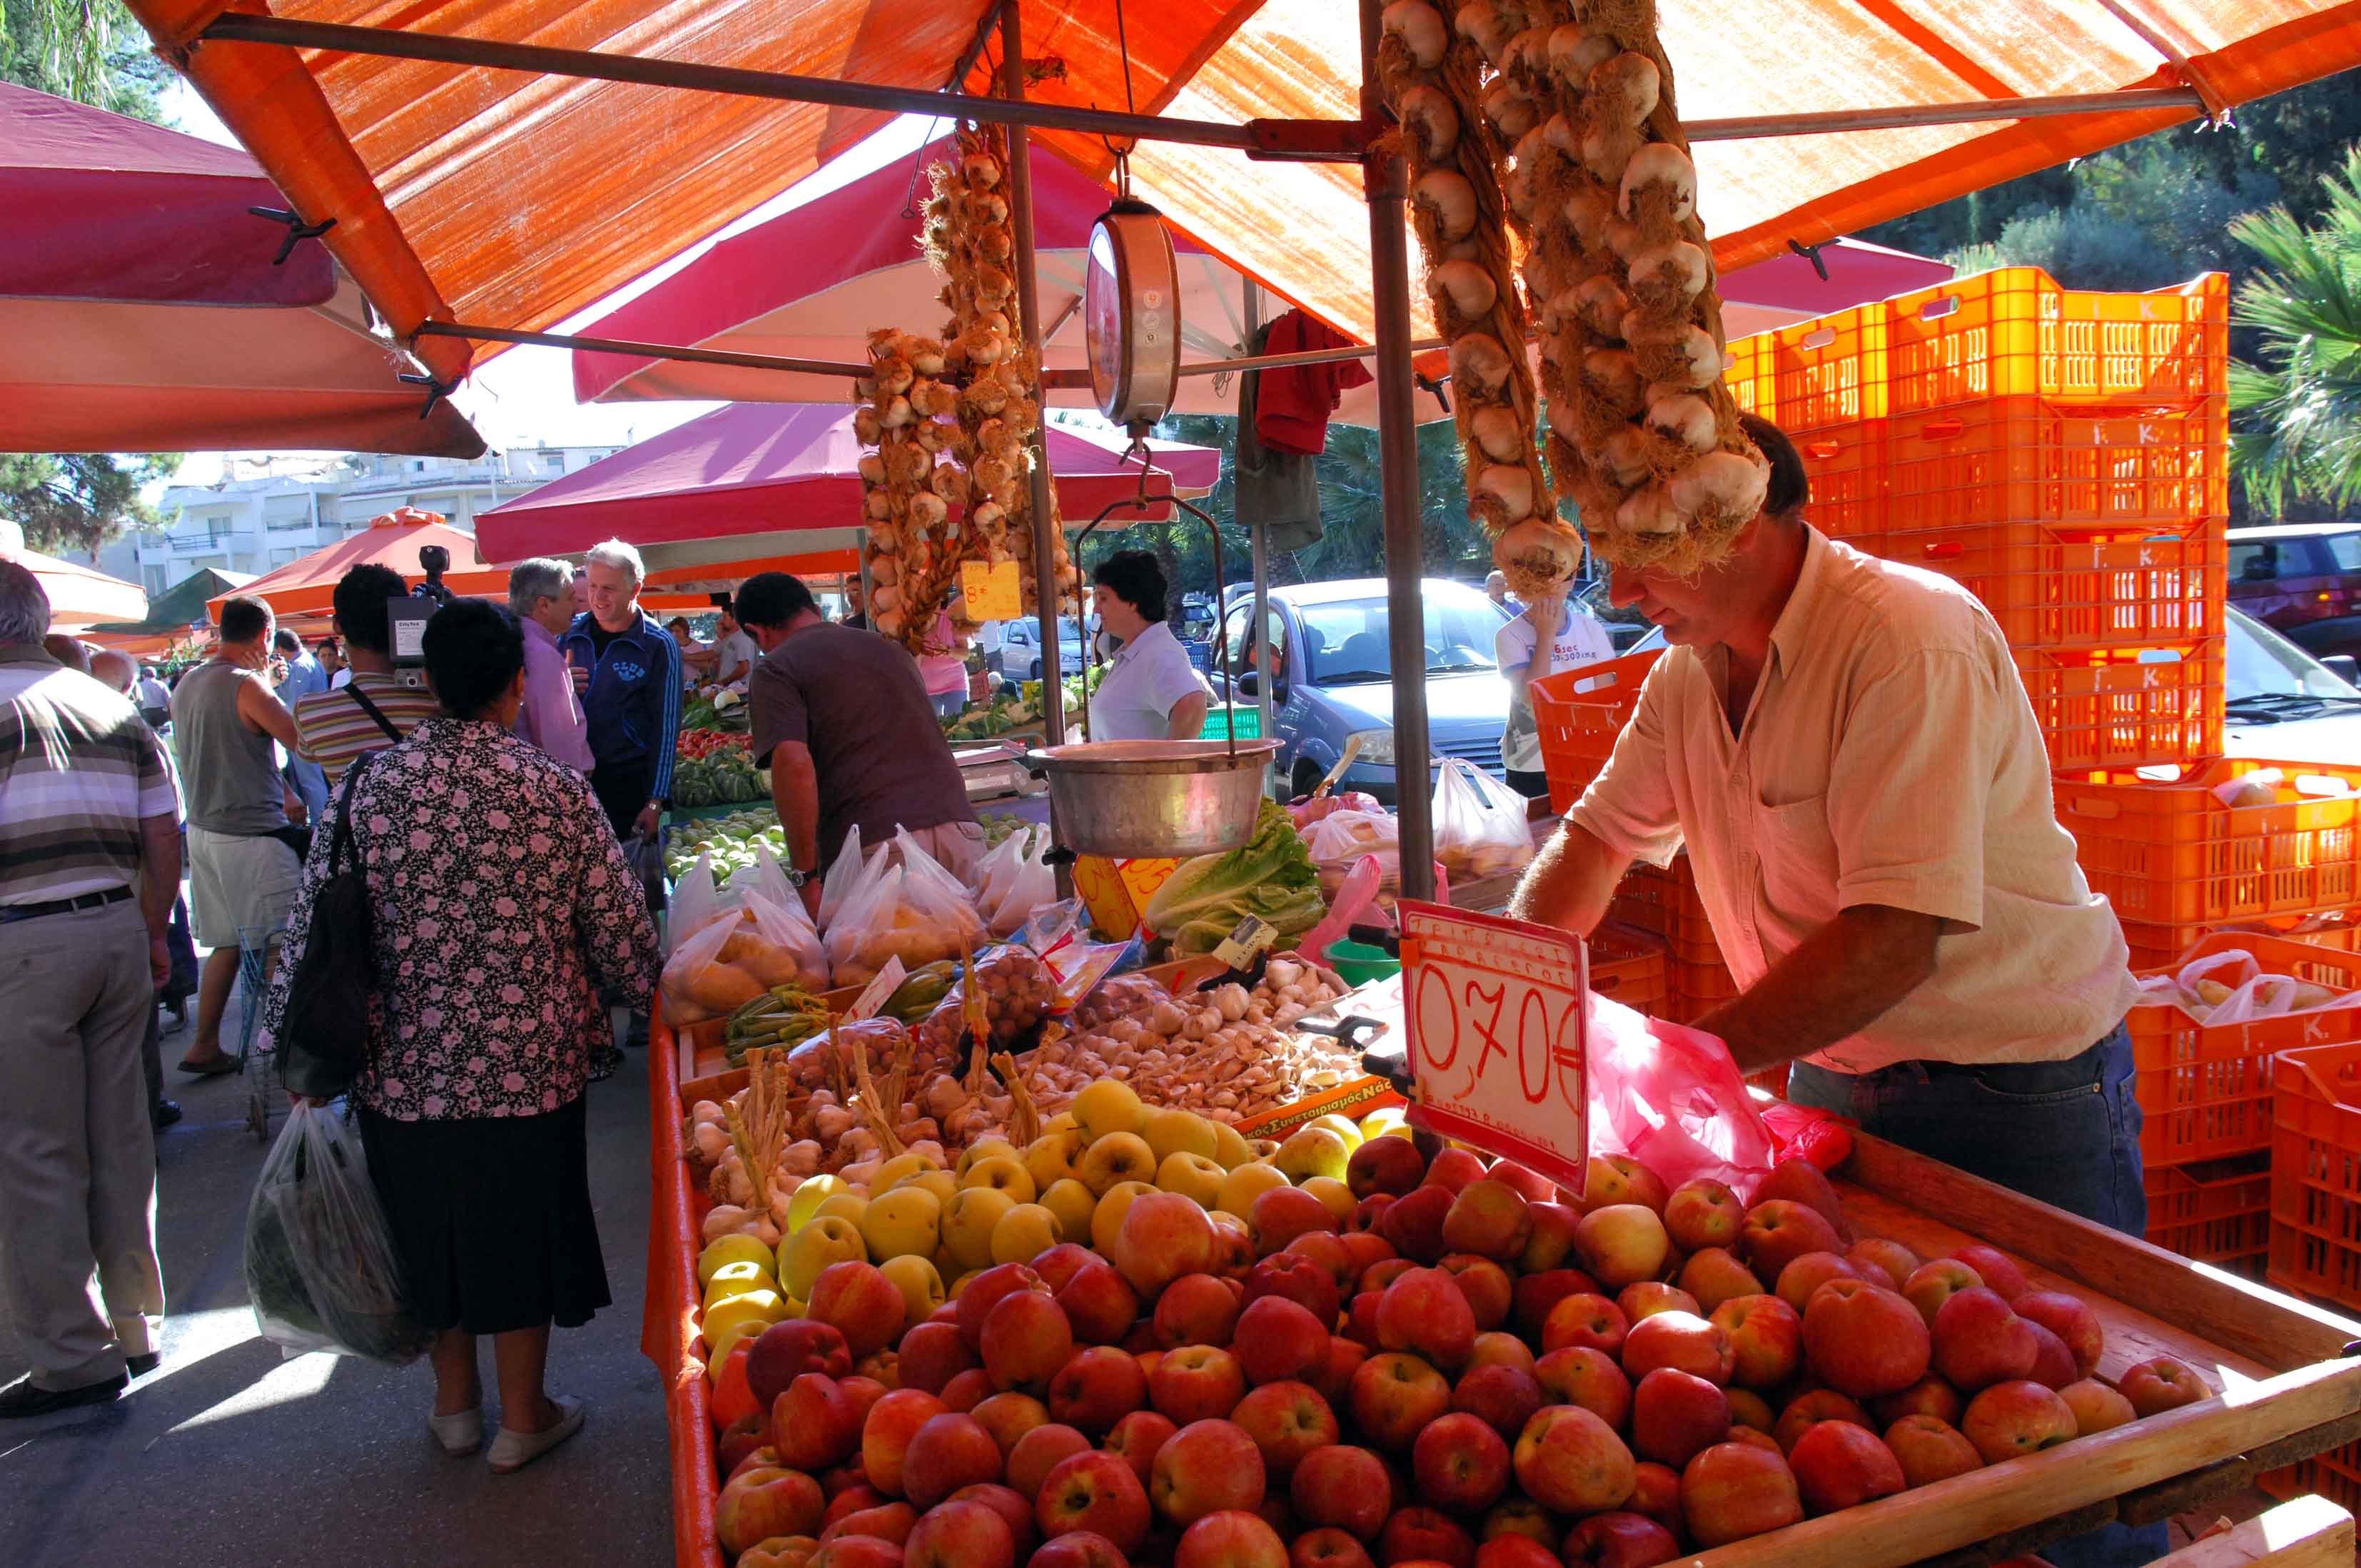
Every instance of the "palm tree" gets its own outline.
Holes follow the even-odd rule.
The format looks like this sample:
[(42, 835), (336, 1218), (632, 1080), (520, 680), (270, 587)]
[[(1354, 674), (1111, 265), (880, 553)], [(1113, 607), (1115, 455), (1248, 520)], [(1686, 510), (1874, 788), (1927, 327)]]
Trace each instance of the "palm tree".
[(2257, 503), (2277, 510), (2292, 496), (2310, 496), (2343, 508), (2361, 499), (2361, 147), (2349, 150), (2341, 175), (2325, 181), (2326, 204), (2318, 221), (2307, 227), (2281, 206), (2240, 218), (2231, 225), (2234, 236), (2259, 257), (2265, 269), (2238, 291), (2233, 321), (2262, 334), (2257, 362), (2234, 361), (2230, 370), (2230, 405), (2243, 419), (2231, 446), (2233, 468)]

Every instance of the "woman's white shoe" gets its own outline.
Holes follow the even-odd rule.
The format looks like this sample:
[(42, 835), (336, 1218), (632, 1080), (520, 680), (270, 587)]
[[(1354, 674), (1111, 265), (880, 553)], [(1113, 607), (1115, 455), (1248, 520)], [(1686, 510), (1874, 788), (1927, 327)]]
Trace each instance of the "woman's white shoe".
[(587, 1413), (587, 1403), (577, 1397), (553, 1396), (550, 1402), (559, 1410), (559, 1420), (544, 1431), (524, 1433), (501, 1426), (489, 1449), (489, 1463), (492, 1474), (509, 1474), (530, 1464), (576, 1434), (583, 1426)]
[(473, 1454), (483, 1443), (483, 1413), (479, 1405), (450, 1415), (430, 1415), (430, 1429), (445, 1453), (455, 1458)]

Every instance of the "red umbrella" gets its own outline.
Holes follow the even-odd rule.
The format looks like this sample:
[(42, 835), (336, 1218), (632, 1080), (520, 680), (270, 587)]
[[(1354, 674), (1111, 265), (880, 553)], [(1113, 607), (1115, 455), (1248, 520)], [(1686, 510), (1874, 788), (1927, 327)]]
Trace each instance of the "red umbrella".
[(507, 591), (507, 569), (488, 565), (481, 557), (476, 538), (448, 526), (440, 514), (406, 507), (373, 519), (369, 527), (288, 564), (240, 587), (207, 600), (208, 616), (218, 625), (222, 605), (232, 596), (258, 597), (269, 602), (277, 617), (328, 614), (334, 587), (350, 567), (366, 563), (386, 565), (413, 583), (424, 577), (419, 554), (422, 547), (440, 544), (451, 556), (442, 581), (456, 595), (503, 598)]
[[(640, 549), (653, 572), (740, 562), (751, 556), (848, 548), (864, 521), (852, 410), (843, 405), (753, 404), (727, 407), (641, 443), (479, 516), (478, 546), (495, 560), (577, 554), (609, 537), (628, 540)], [(1119, 445), (1052, 423), (1044, 430), (1063, 513), (1076, 523), (1139, 491), (1139, 466), (1124, 461)], [(1218, 481), (1221, 454), (1210, 448), (1153, 442), (1147, 511), (1118, 514), (1137, 521), (1158, 521), (1171, 511), (1156, 499), (1204, 494)]]
[(0, 400), (9, 411), (0, 439), (16, 451), (148, 451), (193, 449), (312, 448), (473, 457), (485, 446), (465, 418), (443, 402), (423, 418), (425, 390), (398, 378), (419, 367), (374, 330), (370, 308), (316, 239), (290, 240), (290, 228), (252, 214), (253, 206), (283, 211), (288, 204), (247, 153), (11, 84), (0, 87)]

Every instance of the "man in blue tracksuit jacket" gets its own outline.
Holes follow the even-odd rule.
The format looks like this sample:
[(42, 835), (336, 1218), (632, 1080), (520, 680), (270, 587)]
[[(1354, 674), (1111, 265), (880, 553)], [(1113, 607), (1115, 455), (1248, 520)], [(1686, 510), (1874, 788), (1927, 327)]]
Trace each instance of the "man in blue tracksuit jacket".
[(577, 616), (557, 644), (581, 692), (594, 767), (589, 782), (619, 836), (653, 837), (670, 790), (683, 689), (679, 646), (662, 626), (641, 610), (636, 598), (645, 572), (636, 549), (620, 541), (609, 541), (585, 554), (589, 609)]

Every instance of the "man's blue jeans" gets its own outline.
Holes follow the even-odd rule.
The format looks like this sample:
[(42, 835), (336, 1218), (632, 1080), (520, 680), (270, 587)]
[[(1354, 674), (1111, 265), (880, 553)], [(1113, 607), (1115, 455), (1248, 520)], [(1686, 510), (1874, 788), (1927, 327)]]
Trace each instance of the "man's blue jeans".
[[(2147, 1216), (2139, 1140), (2144, 1118), (2134, 1094), (2134, 1065), (2128, 1035), (2121, 1025), (2090, 1049), (2062, 1061), (1967, 1068), (1910, 1061), (1859, 1076), (1839, 1073), (1799, 1061), (1792, 1066), (1787, 1097), (1853, 1119), (1868, 1133), (2130, 1235), (2143, 1235)], [(2164, 1525), (2130, 1529), (2116, 1525), (2040, 1549), (2039, 1554), (2062, 1568), (2129, 1568), (2163, 1555), (2169, 1544)]]

